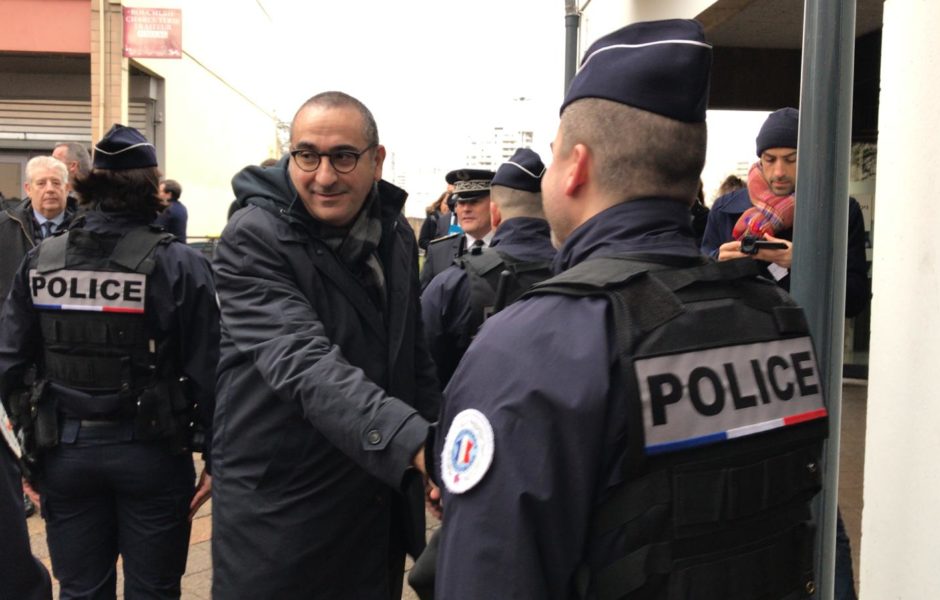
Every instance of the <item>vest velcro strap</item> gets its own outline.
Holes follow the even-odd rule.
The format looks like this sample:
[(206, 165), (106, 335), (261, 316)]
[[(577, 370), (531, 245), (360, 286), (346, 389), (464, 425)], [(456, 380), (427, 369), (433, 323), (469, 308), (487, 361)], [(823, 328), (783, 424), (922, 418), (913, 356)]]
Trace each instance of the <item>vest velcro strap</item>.
[(116, 391), (121, 389), (122, 384), (127, 382), (128, 368), (125, 359), (118, 357), (98, 357), (90, 358), (86, 356), (75, 357), (47, 350), (44, 354), (45, 376), (53, 381), (68, 382), (69, 386), (87, 389), (109, 390)]
[(801, 308), (794, 306), (776, 306), (773, 311), (773, 315), (776, 321), (779, 330), (783, 335), (800, 334), (805, 334), (809, 332), (809, 329), (805, 314)]
[(542, 293), (565, 293), (571, 295), (579, 295), (578, 290), (583, 290), (580, 295), (595, 293), (618, 286), (643, 273), (658, 266), (647, 263), (617, 258), (597, 258), (587, 260), (539, 284), (534, 285), (527, 295)]
[(813, 528), (799, 525), (749, 545), (722, 552), (680, 558), (672, 555), (670, 543), (651, 544), (643, 547), (597, 571), (592, 583), (598, 600), (619, 600), (658, 578), (666, 588), (666, 594), (654, 596), (672, 600), (752, 600), (756, 598), (803, 598), (805, 590), (812, 589), (812, 571), (807, 569), (812, 557)]
[(143, 274), (150, 274), (156, 264), (150, 256), (155, 247), (161, 243), (174, 238), (173, 234), (161, 231), (155, 231), (148, 228), (140, 227), (128, 231), (117, 243), (111, 256), (111, 260), (118, 265), (131, 271)]
[(653, 505), (669, 503), (670, 497), (670, 480), (667, 471), (656, 471), (633, 482), (629, 485), (621, 485), (603, 502), (594, 515), (592, 526), (592, 536), (598, 537), (612, 530), (620, 527), (642, 516)]
[(549, 261), (535, 261), (531, 262), (527, 261), (521, 261), (514, 263), (510, 263), (514, 271), (520, 274), (535, 271), (550, 272), (553, 264)]
[[(683, 312), (682, 302), (655, 277), (645, 276), (636, 278), (630, 285), (610, 294), (613, 310), (617, 313), (614, 319), (618, 329), (618, 338), (623, 344), (618, 346), (627, 360), (624, 366), (631, 369), (632, 355), (635, 348), (635, 343), (639, 338), (674, 318)], [(619, 330), (629, 328), (629, 338), (623, 338)]]
[(596, 593), (597, 600), (617, 600), (644, 586), (651, 575), (664, 575), (669, 573), (672, 567), (672, 557), (669, 543), (658, 544), (645, 546), (618, 560), (597, 572), (593, 586)]
[(488, 249), (484, 249), (481, 253), (467, 253), (460, 257), (457, 261), (461, 266), (468, 267), (472, 269), (481, 276), (484, 276), (491, 271), (500, 267), (504, 264), (502, 256), (496, 251)]
[(58, 409), (66, 416), (81, 419), (115, 419), (123, 417), (127, 413), (128, 403), (117, 393), (93, 394), (81, 391), (73, 387), (61, 385), (54, 381), (50, 381), (50, 388), (57, 402)]
[(137, 344), (147, 339), (146, 326), (142, 319), (128, 318), (123, 319), (101, 313), (88, 313), (80, 321), (67, 314), (63, 315), (45, 312), (40, 317), (40, 325), (44, 342), (48, 345), (89, 343), (114, 346), (125, 346)]
[(675, 478), (675, 522), (678, 527), (739, 520), (796, 500), (804, 500), (818, 490), (820, 485), (820, 470), (815, 460), (813, 450), (804, 448), (747, 465), (710, 471), (700, 471), (677, 474)]
[(758, 276), (760, 272), (758, 265), (753, 259), (714, 262), (709, 262), (695, 267), (656, 272), (656, 277), (662, 280), (670, 290), (675, 291), (697, 282), (713, 282), (752, 278)]
[(37, 272), (42, 273), (46, 273), (59, 270), (64, 269), (66, 265), (66, 252), (70, 233), (67, 232), (63, 234), (45, 239), (40, 247), (36, 265)]
[(668, 585), (668, 593), (664, 596), (669, 600), (682, 600), (693, 597), (697, 600), (752, 600), (756, 598), (800, 598), (805, 590), (812, 589), (812, 572), (806, 570), (807, 551), (811, 554), (813, 541), (812, 528), (799, 525), (753, 544), (724, 553), (711, 555), (703, 555), (677, 560)]

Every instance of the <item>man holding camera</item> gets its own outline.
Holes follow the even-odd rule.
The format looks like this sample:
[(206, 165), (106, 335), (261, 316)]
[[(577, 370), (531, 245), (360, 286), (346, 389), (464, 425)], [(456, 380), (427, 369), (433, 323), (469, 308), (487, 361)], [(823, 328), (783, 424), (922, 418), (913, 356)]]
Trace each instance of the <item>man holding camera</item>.
[[(797, 143), (799, 111), (788, 107), (771, 113), (762, 126), (756, 140), (756, 149), (759, 160), (749, 170), (747, 186), (718, 198), (711, 209), (701, 247), (702, 253), (722, 261), (749, 256), (763, 262), (767, 274), (789, 291), (792, 256), (792, 233), (797, 175)], [(845, 314), (847, 318), (856, 316), (868, 305), (869, 293), (865, 247), (865, 232), (862, 212), (856, 200), (849, 197), (849, 218)]]

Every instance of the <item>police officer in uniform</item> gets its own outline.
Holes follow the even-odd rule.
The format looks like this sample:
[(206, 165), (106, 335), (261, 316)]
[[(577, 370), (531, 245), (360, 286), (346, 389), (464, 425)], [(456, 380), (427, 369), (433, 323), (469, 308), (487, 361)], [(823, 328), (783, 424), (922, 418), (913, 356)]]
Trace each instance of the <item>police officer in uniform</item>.
[(461, 231), (432, 241), (428, 244), (424, 264), (420, 273), (420, 283), (423, 291), (433, 278), (452, 265), (454, 260), (462, 255), (470, 248), (488, 245), (492, 237), (490, 222), (488, 215), (490, 198), (490, 184), (495, 174), (493, 171), (478, 169), (462, 169), (449, 172), (446, 176), (447, 183), (454, 186), (451, 209), (456, 216)]
[(435, 597), (444, 598), (616, 599), (620, 598), (777, 599), (806, 597), (813, 593), (813, 537), (809, 501), (820, 487), (818, 456), (827, 425), (817, 366), (803, 314), (781, 289), (759, 278), (753, 261), (713, 262), (699, 255), (688, 215), (705, 157), (705, 115), (712, 52), (697, 21), (671, 20), (633, 24), (600, 39), (589, 49), (563, 103), (551, 164), (542, 181), (545, 212), (560, 247), (555, 266), (560, 274), (540, 284), (486, 323), (451, 380), (436, 444), (444, 512)]
[(122, 556), (126, 598), (180, 598), (180, 580), (185, 568), (192, 515), (210, 491), (209, 462), (196, 488), (192, 450), (203, 447), (210, 427), (218, 356), (219, 316), (208, 260), (167, 233), (150, 227), (158, 208), (159, 171), (154, 147), (137, 130), (116, 124), (95, 147), (93, 172), (75, 184), (88, 211), (68, 231), (47, 239), (30, 252), (16, 276), (0, 327), (0, 392), (24, 442), (25, 461), (40, 493), (54, 575), (61, 584), (61, 599), (114, 599), (117, 556)]
[(437, 366), (442, 387), (446, 385), (474, 336), (487, 317), (513, 301), (532, 284), (551, 275), (550, 267), (556, 251), (551, 244), (550, 231), (542, 209), (540, 186), (545, 167), (537, 153), (527, 148), (520, 148), (497, 171), (491, 182), (490, 211), (494, 234), (488, 248), (473, 248), (455, 260), (455, 264), (434, 278), (422, 294), (422, 315), (431, 354)]

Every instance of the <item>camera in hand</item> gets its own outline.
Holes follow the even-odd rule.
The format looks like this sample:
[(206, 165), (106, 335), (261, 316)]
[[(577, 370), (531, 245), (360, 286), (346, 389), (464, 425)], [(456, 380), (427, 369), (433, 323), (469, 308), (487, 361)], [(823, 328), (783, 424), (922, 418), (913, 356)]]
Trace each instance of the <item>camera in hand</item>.
[(741, 252), (745, 254), (752, 255), (763, 249), (787, 249), (787, 244), (783, 242), (777, 242), (758, 238), (751, 236), (745, 236), (741, 241), (740, 253)]

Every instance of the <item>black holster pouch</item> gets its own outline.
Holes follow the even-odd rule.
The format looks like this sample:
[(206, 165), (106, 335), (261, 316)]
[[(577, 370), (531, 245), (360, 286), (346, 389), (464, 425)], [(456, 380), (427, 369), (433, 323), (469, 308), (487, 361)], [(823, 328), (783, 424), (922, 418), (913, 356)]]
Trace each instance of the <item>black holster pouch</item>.
[(161, 378), (151, 386), (144, 389), (137, 398), (137, 406), (135, 421), (135, 439), (144, 440), (166, 440), (171, 453), (178, 454), (191, 451), (192, 443), (192, 414), (191, 407), (183, 388), (183, 382), (176, 378)]
[(47, 391), (46, 380), (34, 381), (30, 387), (15, 391), (9, 395), (10, 418), (16, 430), (22, 453), (20, 464), (23, 475), (28, 481), (34, 481), (41, 471), (42, 450), (59, 445), (59, 428), (56, 401)]
[(57, 403), (52, 395), (47, 392), (47, 380), (39, 380), (33, 385), (30, 397), (30, 407), (35, 417), (34, 427), (36, 447), (40, 449), (54, 448), (59, 442), (59, 423)]

